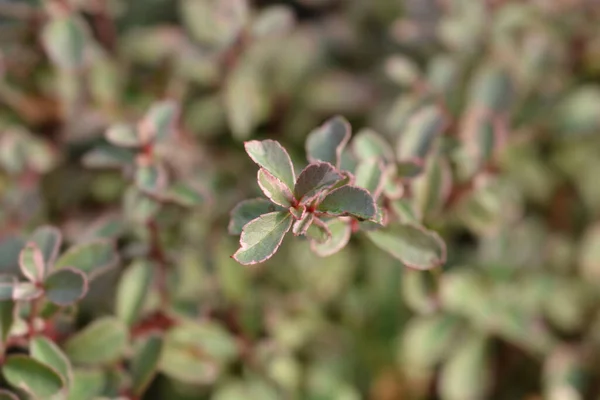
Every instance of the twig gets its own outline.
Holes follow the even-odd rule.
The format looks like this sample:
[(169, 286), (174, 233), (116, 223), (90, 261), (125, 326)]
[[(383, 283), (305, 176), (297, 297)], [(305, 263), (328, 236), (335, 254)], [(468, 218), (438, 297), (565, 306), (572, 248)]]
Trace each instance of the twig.
[(147, 223), (147, 225), (150, 235), (150, 258), (156, 262), (158, 266), (156, 283), (161, 299), (162, 305), (168, 304), (169, 300), (169, 296), (167, 284), (168, 270), (168, 262), (160, 240), (160, 235), (158, 226), (156, 221), (152, 220)]

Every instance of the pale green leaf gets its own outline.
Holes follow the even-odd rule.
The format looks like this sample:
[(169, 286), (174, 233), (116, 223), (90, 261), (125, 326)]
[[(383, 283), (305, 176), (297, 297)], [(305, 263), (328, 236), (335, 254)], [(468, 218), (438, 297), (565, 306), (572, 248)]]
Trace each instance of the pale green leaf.
[(245, 150), (254, 162), (280, 180), (292, 191), (295, 184), (295, 174), (291, 160), (287, 152), (277, 141), (272, 140), (254, 141), (245, 142)]
[(408, 267), (423, 270), (435, 268), (444, 264), (446, 260), (446, 246), (443, 240), (434, 232), (419, 226), (410, 224), (395, 224), (395, 225), (379, 230), (367, 232), (366, 234), (373, 242), (377, 246), (399, 260)]
[(244, 226), (240, 240), (241, 247), (233, 256), (235, 260), (245, 265), (255, 264), (266, 260), (274, 254), (280, 245), (285, 235), (289, 230), (292, 224), (293, 220), (292, 216), (287, 212), (273, 212), (257, 218)]
[(342, 151), (350, 139), (351, 129), (349, 122), (341, 116), (337, 116), (325, 122), (324, 124), (310, 132), (306, 141), (306, 151), (309, 162), (321, 161), (330, 163), (336, 167), (340, 167)]

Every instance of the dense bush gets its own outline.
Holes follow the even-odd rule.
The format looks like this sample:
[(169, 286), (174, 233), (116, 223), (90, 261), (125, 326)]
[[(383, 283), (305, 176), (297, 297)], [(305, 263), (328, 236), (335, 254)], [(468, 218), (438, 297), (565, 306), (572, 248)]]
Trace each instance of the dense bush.
[(569, 400), (600, 398), (600, 126), (600, 4), (593, 0), (286, 0), (0, 0), (0, 323), (1, 399), (187, 399), (248, 400), (536, 399)]

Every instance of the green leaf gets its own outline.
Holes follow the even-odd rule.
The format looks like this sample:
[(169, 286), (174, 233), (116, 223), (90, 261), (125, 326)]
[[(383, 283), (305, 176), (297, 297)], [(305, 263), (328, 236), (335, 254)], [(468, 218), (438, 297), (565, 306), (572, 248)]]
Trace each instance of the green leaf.
[(70, 267), (77, 269), (85, 273), (90, 280), (94, 278), (117, 265), (119, 258), (113, 243), (109, 240), (99, 239), (87, 243), (76, 245), (70, 248), (59, 258), (55, 264), (55, 269)]
[(12, 275), (6, 274), (0, 274), (0, 301), (10, 300), (13, 299), (13, 295), (14, 289), (18, 281), (16, 277)]
[(415, 377), (419, 375), (432, 374), (435, 368), (449, 356), (456, 345), (456, 341), (460, 339), (461, 329), (461, 319), (455, 316), (442, 314), (437, 314), (429, 316), (421, 316), (413, 318), (409, 321), (404, 331), (402, 339), (400, 343), (400, 352), (401, 363), (408, 374)]
[(259, 198), (255, 199), (251, 199), (242, 201), (236, 205), (230, 214), (230, 219), (228, 227), (229, 234), (236, 235), (241, 234), (243, 228), (246, 224), (262, 215), (276, 211), (278, 211), (279, 207), (264, 199)]
[(418, 67), (415, 62), (403, 55), (394, 55), (387, 60), (385, 64), (385, 69), (387, 76), (396, 83), (405, 86), (410, 86), (414, 84), (422, 77)]
[(3, 365), (2, 370), (5, 379), (13, 386), (20, 389), (37, 398), (44, 399), (48, 399), (57, 394), (65, 387), (65, 384), (57, 372), (48, 366), (30, 357), (23, 355), (12, 355), (7, 357)]
[(337, 167), (340, 167), (342, 151), (350, 139), (351, 133), (351, 127), (348, 121), (344, 118), (340, 116), (336, 116), (311, 132), (309, 134), (306, 141), (306, 151), (309, 162), (314, 162), (321, 161), (330, 163)]
[(131, 364), (132, 384), (132, 390), (135, 395), (140, 396), (144, 393), (146, 389), (156, 374), (163, 349), (164, 340), (159, 334), (152, 334), (145, 339), (135, 350)]
[(60, 375), (68, 387), (73, 381), (72, 367), (68, 359), (61, 349), (53, 342), (44, 336), (35, 336), (30, 343), (30, 353), (31, 357), (44, 364), (51, 367)]
[(103, 317), (96, 320), (67, 340), (64, 346), (65, 351), (71, 361), (76, 364), (97, 365), (105, 365), (114, 363), (123, 357), (128, 343), (128, 333), (127, 328), (122, 321), (115, 317)]
[(397, 160), (403, 162), (417, 160), (422, 160), (430, 151), (435, 139), (442, 133), (446, 126), (446, 119), (438, 106), (432, 105), (423, 108), (416, 112), (409, 120), (406, 128), (401, 134), (397, 143)]
[(201, 1), (193, 0), (185, 0), (179, 3), (181, 7), (180, 14), (185, 26), (191, 33), (194, 39), (206, 46), (218, 48), (223, 48), (232, 44), (235, 39), (246, 25), (249, 18), (249, 8), (246, 1), (238, 0)]
[(418, 213), (421, 217), (435, 215), (441, 211), (443, 206), (450, 195), (452, 188), (452, 171), (447, 159), (442, 156), (432, 156), (427, 159), (423, 173), (412, 182), (412, 192), (414, 204)]
[(171, 134), (175, 127), (179, 112), (179, 109), (176, 103), (172, 100), (163, 100), (152, 105), (138, 126), (139, 138), (142, 143), (148, 143), (154, 141), (160, 141), (165, 139)]
[(297, 236), (301, 235), (305, 235), (307, 231), (310, 227), (315, 217), (314, 218), (314, 213), (306, 213), (303, 217), (303, 218), (294, 222), (292, 229), (293, 234)]
[(19, 400), (19, 398), (13, 393), (6, 390), (0, 389), (0, 400)]
[(352, 186), (344, 186), (330, 192), (321, 202), (318, 207), (319, 211), (325, 212), (330, 215), (339, 216), (349, 215), (361, 219), (372, 219), (376, 214), (376, 209), (374, 201), (370, 194), (364, 189)]
[(75, 369), (73, 372), (73, 376), (72, 385), (69, 391), (68, 400), (97, 400), (106, 386), (107, 381), (105, 373), (100, 369), (91, 369), (87, 368), (85, 369)]
[(327, 222), (327, 228), (330, 233), (330, 237), (325, 241), (321, 243), (315, 240), (311, 241), (311, 249), (320, 256), (325, 257), (332, 255), (336, 253), (346, 246), (350, 239), (352, 231), (350, 222), (346, 220), (337, 218), (338, 219), (333, 219)]
[(333, 186), (344, 178), (332, 165), (326, 162), (316, 162), (308, 165), (299, 175), (295, 185), (294, 192), (295, 198), (303, 204), (306, 204), (312, 200), (317, 195), (321, 192)]
[(385, 141), (381, 135), (370, 129), (363, 129), (353, 138), (352, 147), (354, 153), (359, 160), (368, 160), (374, 158), (380, 158), (386, 161), (390, 162), (394, 160), (394, 154), (391, 145)]
[(401, 261), (408, 267), (423, 270), (435, 268), (444, 264), (446, 260), (446, 246), (444, 242), (436, 233), (419, 226), (410, 224), (397, 224), (380, 230), (367, 232), (367, 236), (372, 240), (374, 244), (394, 257)]
[(44, 281), (44, 288), (47, 299), (53, 303), (60, 306), (65, 306), (73, 304), (82, 298), (88, 292), (88, 281), (86, 275), (80, 270), (68, 267), (64, 267), (50, 274)]
[(377, 199), (381, 193), (385, 180), (384, 167), (383, 163), (380, 159), (373, 158), (364, 160), (359, 163), (355, 174), (355, 185), (365, 189), (371, 194), (374, 199)]
[(497, 114), (507, 112), (515, 96), (515, 86), (507, 68), (497, 64), (494, 65), (485, 65), (476, 74), (470, 89), (471, 103), (473, 106), (482, 107)]
[(247, 265), (259, 263), (269, 259), (276, 251), (280, 245), (285, 235), (289, 230), (292, 224), (293, 219), (290, 213), (286, 212), (273, 212), (257, 218), (245, 225), (242, 231), (240, 242), (241, 247), (233, 256), (234, 259), (242, 264)]
[(129, 326), (138, 321), (146, 299), (149, 293), (148, 289), (151, 285), (153, 277), (153, 265), (144, 260), (136, 260), (127, 268), (121, 276), (117, 287), (115, 303), (115, 314)]
[(190, 322), (182, 323), (167, 332), (159, 368), (162, 373), (179, 381), (191, 384), (204, 384), (213, 382), (226, 365), (235, 359), (238, 354), (238, 347), (233, 337), (225, 330), (218, 325), (208, 322)]
[(84, 56), (86, 45), (87, 33), (82, 25), (81, 21), (72, 16), (66, 16), (53, 19), (44, 26), (42, 33), (42, 41), (49, 58), (60, 68), (67, 70), (77, 70), (83, 67), (85, 59)]
[(280, 5), (275, 5), (264, 8), (256, 17), (253, 22), (251, 30), (254, 37), (258, 39), (273, 37), (273, 38), (277, 38), (287, 33), (292, 29), (295, 22), (294, 12), (290, 6)]
[(182, 182), (178, 182), (170, 186), (168, 190), (163, 194), (164, 198), (185, 207), (191, 207), (198, 206), (205, 203), (209, 200), (208, 196), (201, 188), (195, 187), (195, 185)]
[[(243, 140), (249, 138), (257, 126), (268, 116), (269, 110), (269, 98), (262, 81), (262, 74), (260, 69), (249, 63), (239, 63), (229, 76), (226, 82), (224, 93), (224, 103), (227, 114), (228, 122), (234, 137), (239, 140)], [(280, 178), (271, 171), (276, 177)]]
[(134, 154), (128, 149), (111, 146), (99, 146), (84, 155), (82, 162), (83, 165), (89, 168), (119, 168), (134, 162)]
[(254, 162), (287, 185), (290, 190), (293, 190), (295, 183), (295, 174), (291, 160), (287, 152), (277, 141), (271, 140), (258, 141), (254, 140), (245, 142), (245, 150)]
[(142, 144), (138, 135), (138, 131), (134, 126), (127, 124), (117, 124), (112, 126), (106, 131), (105, 136), (108, 142), (116, 146), (123, 147), (137, 147)]
[(0, 272), (5, 273), (18, 274), (20, 270), (19, 263), (19, 258), (21, 250), (25, 247), (26, 241), (20, 237), (16, 236), (6, 236), (0, 243)]
[(135, 174), (135, 181), (138, 188), (143, 191), (150, 193), (155, 193), (163, 191), (166, 187), (168, 182), (167, 173), (163, 164), (159, 163), (153, 163), (143, 164), (138, 163)]
[(463, 343), (459, 345), (451, 356), (448, 362), (442, 368), (440, 379), (440, 391), (441, 399), (446, 400), (476, 400), (486, 398), (490, 388), (492, 376), (490, 375), (491, 369), (487, 362), (488, 352), (487, 338), (476, 335), (472, 335), (466, 337)]
[(294, 200), (293, 195), (289, 188), (280, 180), (262, 168), (260, 168), (257, 175), (257, 180), (260, 187), (264, 194), (268, 198), (274, 203), (288, 209)]
[(43, 281), (46, 271), (43, 254), (36, 244), (30, 241), (21, 252), (19, 259), (19, 263), (21, 271), (26, 278), (32, 282), (39, 282)]
[(36, 229), (30, 237), (29, 241), (35, 243), (42, 253), (46, 268), (47, 269), (51, 268), (58, 255), (58, 253), (62, 240), (62, 234), (57, 228), (50, 226), (43, 226)]

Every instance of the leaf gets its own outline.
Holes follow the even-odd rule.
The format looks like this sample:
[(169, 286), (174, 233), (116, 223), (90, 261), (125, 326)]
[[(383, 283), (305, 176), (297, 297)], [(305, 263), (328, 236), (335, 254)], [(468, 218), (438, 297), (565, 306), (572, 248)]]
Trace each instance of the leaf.
[(146, 389), (156, 374), (164, 345), (163, 338), (158, 334), (150, 334), (144, 341), (135, 351), (131, 362), (132, 388), (133, 394), (140, 396), (144, 393)]
[(88, 292), (88, 281), (86, 275), (80, 270), (68, 267), (64, 267), (50, 274), (44, 281), (44, 288), (47, 299), (53, 303), (60, 306), (65, 306), (73, 304), (82, 298)]
[(350, 139), (351, 133), (351, 127), (348, 121), (344, 118), (340, 116), (336, 116), (311, 132), (309, 134), (306, 141), (306, 151), (309, 162), (314, 162), (321, 161), (330, 163), (337, 167), (340, 167), (342, 152)]
[(278, 211), (279, 207), (264, 199), (257, 198), (259, 199), (251, 199), (242, 201), (236, 205), (230, 213), (230, 219), (228, 227), (229, 233), (233, 235), (241, 234), (243, 227), (249, 222), (261, 216), (261, 215), (273, 212)]
[(57, 228), (50, 226), (43, 226), (36, 229), (31, 236), (29, 240), (37, 245), (37, 247), (41, 250), (47, 270), (51, 267), (56, 259), (62, 240), (62, 234)]
[(191, 207), (198, 206), (205, 203), (209, 200), (208, 195), (200, 188), (195, 187), (195, 185), (182, 182), (177, 182), (172, 185), (163, 195), (164, 198), (185, 207)]
[(3, 238), (0, 244), (0, 272), (3, 273), (19, 274), (20, 269), (19, 264), (19, 258), (21, 250), (25, 247), (26, 241), (20, 237), (16, 236), (8, 236)]
[(33, 300), (38, 298), (43, 295), (43, 289), (34, 283), (28, 282), (19, 282), (14, 286), (13, 295), (13, 300), (28, 301)]
[(291, 206), (294, 200), (292, 193), (288, 187), (280, 180), (272, 175), (264, 169), (260, 168), (257, 175), (257, 180), (260, 187), (264, 194), (268, 198), (274, 203), (283, 207), (287, 208)]
[(128, 149), (111, 146), (99, 146), (85, 154), (82, 160), (83, 165), (89, 168), (119, 168), (134, 162), (134, 154)]
[(301, 220), (299, 219), (305, 218), (304, 217), (306, 213), (306, 206), (305, 206), (301, 204), (296, 207), (290, 207), (288, 210), (296, 220)]
[(359, 160), (368, 160), (374, 158), (380, 158), (386, 161), (390, 162), (394, 160), (394, 154), (391, 145), (385, 141), (381, 135), (370, 129), (364, 129), (357, 133), (357, 134), (353, 140), (352, 147), (354, 153)]
[(318, 207), (319, 211), (325, 212), (330, 215), (339, 216), (348, 215), (353, 216), (359, 219), (372, 219), (376, 214), (376, 209), (374, 201), (370, 194), (366, 190), (352, 186), (345, 186), (336, 189), (327, 195), (321, 202)]
[(116, 290), (115, 309), (116, 316), (125, 322), (129, 327), (139, 320), (142, 309), (149, 292), (148, 288), (151, 286), (153, 277), (153, 265), (144, 260), (136, 260), (127, 268), (121, 276)]
[(66, 251), (55, 263), (55, 269), (70, 267), (80, 270), (85, 273), (90, 280), (94, 278), (117, 265), (119, 258), (113, 243), (111, 241), (103, 239), (99, 239), (90, 242), (73, 246)]
[(0, 389), (0, 400), (19, 400), (19, 398), (13, 393), (6, 390)]
[(30, 344), (30, 353), (31, 357), (44, 364), (51, 367), (60, 375), (68, 387), (73, 381), (72, 367), (68, 359), (61, 349), (55, 343), (43, 336), (37, 336), (32, 338)]
[(68, 400), (95, 400), (101, 395), (107, 383), (106, 374), (100, 369), (91, 369), (88, 368), (84, 369), (75, 369), (73, 372), (72, 386), (69, 390)]
[(384, 167), (383, 163), (380, 159), (372, 158), (370, 159), (361, 161), (358, 165), (355, 176), (355, 184), (360, 187), (366, 189), (371, 194), (374, 199), (377, 199), (381, 193), (385, 180)]
[(308, 165), (299, 175), (295, 185), (294, 192), (295, 198), (303, 204), (306, 204), (322, 191), (331, 187), (344, 178), (332, 165), (326, 162), (316, 162)]
[(168, 180), (167, 173), (163, 164), (159, 163), (138, 163), (135, 174), (135, 181), (138, 188), (143, 191), (150, 193), (155, 193), (163, 191), (166, 188)]
[(397, 143), (397, 160), (403, 162), (423, 159), (429, 152), (435, 139), (442, 133), (446, 126), (446, 119), (438, 107), (433, 105), (422, 108), (409, 119), (406, 129), (401, 134)]
[(435, 268), (444, 264), (446, 260), (446, 246), (442, 239), (436, 233), (419, 226), (410, 224), (398, 224), (380, 230), (367, 232), (367, 236), (371, 239), (374, 244), (394, 257), (401, 261), (408, 267), (423, 270)]
[(13, 297), (14, 288), (18, 281), (16, 277), (12, 275), (6, 274), (0, 274), (0, 301), (11, 300)]
[(410, 319), (404, 331), (401, 343), (401, 352), (402, 362), (406, 367), (406, 371), (411, 375), (430, 374), (434, 372), (434, 368), (447, 359), (456, 345), (457, 340), (460, 339), (462, 321), (456, 316), (449, 315), (439, 314), (420, 316)]
[(128, 333), (127, 328), (122, 321), (115, 317), (103, 317), (96, 320), (67, 340), (64, 346), (65, 351), (71, 361), (76, 364), (97, 365), (104, 365), (111, 364), (119, 360), (124, 354), (128, 340)]
[(296, 221), (293, 225), (292, 231), (294, 235), (299, 236), (297, 235), (302, 235), (306, 234), (307, 231), (311, 225), (314, 219), (314, 214), (312, 213), (306, 213), (302, 219)]
[(65, 385), (58, 373), (48, 366), (30, 357), (23, 355), (12, 355), (7, 357), (3, 365), (2, 370), (5, 379), (14, 387), (22, 389), (36, 398), (44, 399), (48, 399), (57, 394), (63, 389)]
[(46, 271), (43, 254), (36, 244), (30, 241), (20, 253), (19, 262), (20, 268), (25, 277), (32, 282), (39, 282), (43, 281)]
[(137, 147), (142, 144), (138, 135), (138, 131), (135, 127), (128, 124), (116, 124), (108, 128), (105, 134), (107, 141), (116, 146), (123, 147)]
[(473, 80), (470, 90), (470, 100), (472, 105), (490, 110), (497, 114), (507, 112), (515, 97), (515, 88), (514, 83), (509, 73), (508, 69), (498, 64), (494, 65), (485, 65), (478, 71)]
[(60, 68), (67, 70), (77, 70), (83, 67), (85, 59), (84, 57), (86, 45), (87, 33), (79, 20), (71, 16), (66, 16), (53, 19), (44, 26), (42, 33), (42, 41), (49, 58)]
[[(229, 125), (234, 137), (240, 140), (248, 139), (255, 129), (265, 118), (269, 113), (269, 101), (268, 94), (264, 87), (261, 71), (256, 67), (251, 64), (243, 63), (232, 71), (227, 80), (224, 92), (224, 103), (227, 115)], [(281, 178), (272, 172), (276, 177)]]
[(165, 139), (172, 133), (175, 128), (176, 122), (179, 115), (179, 108), (176, 102), (172, 100), (164, 100), (153, 104), (147, 112), (140, 124), (138, 128), (140, 137), (143, 143), (147, 143), (153, 141), (159, 142)]
[(306, 237), (310, 239), (312, 244), (314, 242), (320, 244), (324, 243), (331, 238), (331, 233), (326, 223), (320, 219), (315, 217), (312, 222), (312, 223), (308, 228), (305, 233)]
[(276, 251), (280, 245), (285, 235), (289, 230), (292, 224), (293, 218), (288, 212), (273, 212), (254, 219), (243, 228), (240, 240), (241, 247), (233, 256), (234, 259), (242, 264), (247, 265), (259, 263), (264, 261), (271, 257)]
[(220, 48), (226, 47), (233, 43), (247, 23), (250, 16), (250, 11), (246, 0), (229, 0), (209, 1), (185, 0), (180, 3), (181, 7), (180, 13), (185, 26), (191, 33), (194, 39), (198, 41), (205, 46)]
[(456, 348), (450, 358), (445, 364), (442, 369), (440, 377), (440, 392), (442, 400), (476, 400), (486, 398), (490, 388), (492, 376), (490, 374), (491, 370), (487, 358), (487, 338), (476, 335), (472, 335)]
[(315, 241), (311, 241), (311, 249), (317, 254), (322, 257), (330, 256), (336, 253), (346, 246), (350, 239), (352, 231), (349, 221), (342, 219), (333, 219), (327, 222), (327, 228), (330, 233), (329, 239), (322, 243)]
[(191, 384), (205, 384), (213, 382), (226, 365), (235, 359), (238, 354), (238, 347), (233, 337), (225, 330), (218, 325), (208, 322), (191, 322), (186, 321), (167, 332), (159, 368), (162, 373), (179, 381)]
[(395, 55), (386, 60), (385, 69), (387, 76), (396, 83), (401, 85), (408, 86), (415, 84), (421, 77), (421, 74), (417, 65), (409, 58), (403, 55)]
[(258, 141), (254, 140), (245, 142), (245, 147), (246, 151), (253, 161), (261, 167), (268, 171), (272, 175), (282, 181), (292, 191), (295, 184), (295, 174), (291, 160), (287, 152), (277, 141), (271, 140)]
[(415, 206), (420, 216), (428, 216), (435, 215), (441, 211), (443, 206), (450, 195), (452, 188), (452, 171), (447, 159), (442, 156), (432, 156), (427, 159), (423, 173), (412, 182), (412, 193)]
[(253, 36), (257, 39), (262, 39), (271, 37), (278, 38), (288, 33), (293, 28), (295, 21), (295, 16), (291, 7), (283, 5), (273, 5), (265, 8), (257, 15), (252, 24), (251, 30)]

